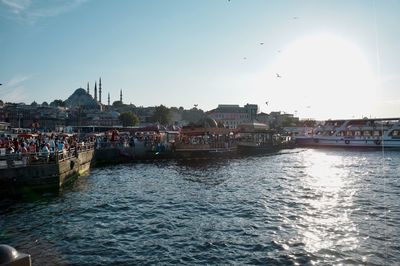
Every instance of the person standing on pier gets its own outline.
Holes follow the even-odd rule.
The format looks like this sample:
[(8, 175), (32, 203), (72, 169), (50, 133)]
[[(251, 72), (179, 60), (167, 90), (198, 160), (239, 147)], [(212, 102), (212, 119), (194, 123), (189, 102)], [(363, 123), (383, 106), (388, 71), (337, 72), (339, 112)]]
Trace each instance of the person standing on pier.
[(23, 166), (26, 166), (28, 163), (28, 151), (25, 143), (23, 141), (20, 146), (20, 152), (22, 155), (22, 162)]
[(41, 154), (42, 154), (46, 163), (49, 161), (49, 155), (50, 151), (49, 148), (49, 144), (47, 144), (45, 143), (42, 148), (41, 150)]

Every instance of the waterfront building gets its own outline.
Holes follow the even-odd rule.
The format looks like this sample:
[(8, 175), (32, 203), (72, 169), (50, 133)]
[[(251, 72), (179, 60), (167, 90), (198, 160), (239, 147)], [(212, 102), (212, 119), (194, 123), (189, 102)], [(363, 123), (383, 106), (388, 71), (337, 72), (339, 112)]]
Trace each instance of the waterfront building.
[(243, 123), (252, 122), (256, 119), (258, 110), (258, 105), (254, 104), (247, 104), (243, 107), (233, 104), (234, 105), (226, 104), (221, 104), (215, 109), (211, 110), (206, 113), (211, 118), (215, 120), (219, 123), (222, 123), (225, 127), (230, 128), (237, 128), (237, 126)]
[(270, 115), (266, 113), (262, 112), (258, 114), (257, 115), (256, 120), (260, 123), (267, 124), (265, 125), (270, 125)]
[(7, 103), (3, 109), (1, 121), (9, 122), (12, 128), (40, 128), (43, 130), (52, 130), (61, 129), (65, 126), (65, 122), (68, 115), (66, 111), (66, 108), (46, 105), (38, 105), (34, 103), (30, 105), (13, 103)]
[(271, 112), (269, 115), (269, 125), (274, 128), (278, 128), (294, 126), (298, 125), (299, 121), (299, 118), (294, 116), (293, 114), (286, 113), (282, 113), (279, 111), (277, 112)]

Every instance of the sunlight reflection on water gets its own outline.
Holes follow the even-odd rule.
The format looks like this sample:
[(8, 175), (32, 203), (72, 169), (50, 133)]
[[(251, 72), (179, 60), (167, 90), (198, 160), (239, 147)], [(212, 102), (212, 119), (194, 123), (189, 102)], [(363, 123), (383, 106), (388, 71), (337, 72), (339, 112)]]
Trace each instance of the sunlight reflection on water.
[(46, 265), (47, 261), (54, 265), (83, 265), (88, 259), (99, 265), (136, 265), (149, 264), (172, 265), (180, 264), (195, 265), (213, 264), (252, 265), (365, 265), (396, 265), (400, 258), (398, 244), (400, 240), (400, 214), (397, 210), (400, 194), (399, 176), (400, 162), (400, 153), (387, 153), (384, 158), (380, 152), (361, 152), (342, 150), (304, 150), (272, 156), (261, 156), (230, 160), (191, 162), (161, 162), (153, 164), (132, 164), (94, 169), (90, 175), (79, 179), (72, 187), (66, 189), (59, 197), (47, 198), (31, 203), (20, 202), (5, 209), (0, 214), (0, 242), (11, 244), (34, 257), (34, 265)]
[[(306, 176), (302, 181), (304, 187), (310, 189), (310, 194), (315, 195), (312, 197), (308, 197), (303, 201), (306, 205), (304, 212), (301, 216), (301, 223), (307, 225), (306, 227), (299, 227), (299, 235), (303, 236), (303, 241), (308, 252), (314, 253), (320, 250), (329, 249), (336, 247), (348, 250), (356, 249), (358, 246), (358, 239), (353, 235), (357, 235), (357, 228), (354, 222), (349, 218), (348, 211), (353, 208), (353, 195), (357, 192), (352, 185), (351, 175), (349, 168), (345, 167), (348, 158), (339, 155), (323, 153), (322, 151), (309, 150), (306, 155), (308, 161), (303, 163), (308, 167), (305, 170)], [(343, 235), (339, 240), (337, 236), (339, 234)]]

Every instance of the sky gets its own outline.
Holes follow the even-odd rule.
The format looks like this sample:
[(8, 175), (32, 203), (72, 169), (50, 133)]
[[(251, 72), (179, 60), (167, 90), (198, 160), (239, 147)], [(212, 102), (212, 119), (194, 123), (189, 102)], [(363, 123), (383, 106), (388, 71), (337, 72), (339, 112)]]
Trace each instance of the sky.
[(261, 112), (279, 111), (294, 114), (301, 118), (328, 119), (374, 117), (400, 117), (400, 0), (333, 0), (304, 1), (234, 0), (121, 0), (117, 1), (97, 0), (0, 0), (0, 99), (7, 102), (50, 102), (56, 99), (66, 100), (78, 87), (86, 88), (88, 81), (92, 95), (95, 82), (101, 77), (103, 90), (102, 102), (106, 104), (108, 92), (112, 102), (119, 99), (119, 90), (123, 90), (123, 102), (143, 106), (163, 105), (190, 108), (197, 104), (202, 110), (211, 110), (219, 104), (258, 104)]

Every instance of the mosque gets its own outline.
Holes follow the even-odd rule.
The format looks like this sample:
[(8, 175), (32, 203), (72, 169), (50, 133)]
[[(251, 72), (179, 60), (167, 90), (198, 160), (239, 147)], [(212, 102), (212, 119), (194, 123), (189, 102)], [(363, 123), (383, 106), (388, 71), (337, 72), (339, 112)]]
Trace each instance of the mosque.
[[(97, 90), (97, 82), (95, 82), (94, 89), (94, 93), (93, 97), (90, 93), (90, 89), (89, 82), (87, 84), (87, 89), (79, 88), (65, 101), (66, 107), (74, 109), (75, 108), (79, 108), (85, 110), (95, 110), (102, 111), (106, 109), (106, 105), (102, 104), (102, 87), (101, 78), (99, 78), (99, 86)], [(107, 106), (111, 106), (110, 99), (110, 93), (108, 93), (108, 99)], [(122, 88), (120, 91), (120, 101), (122, 104)]]

